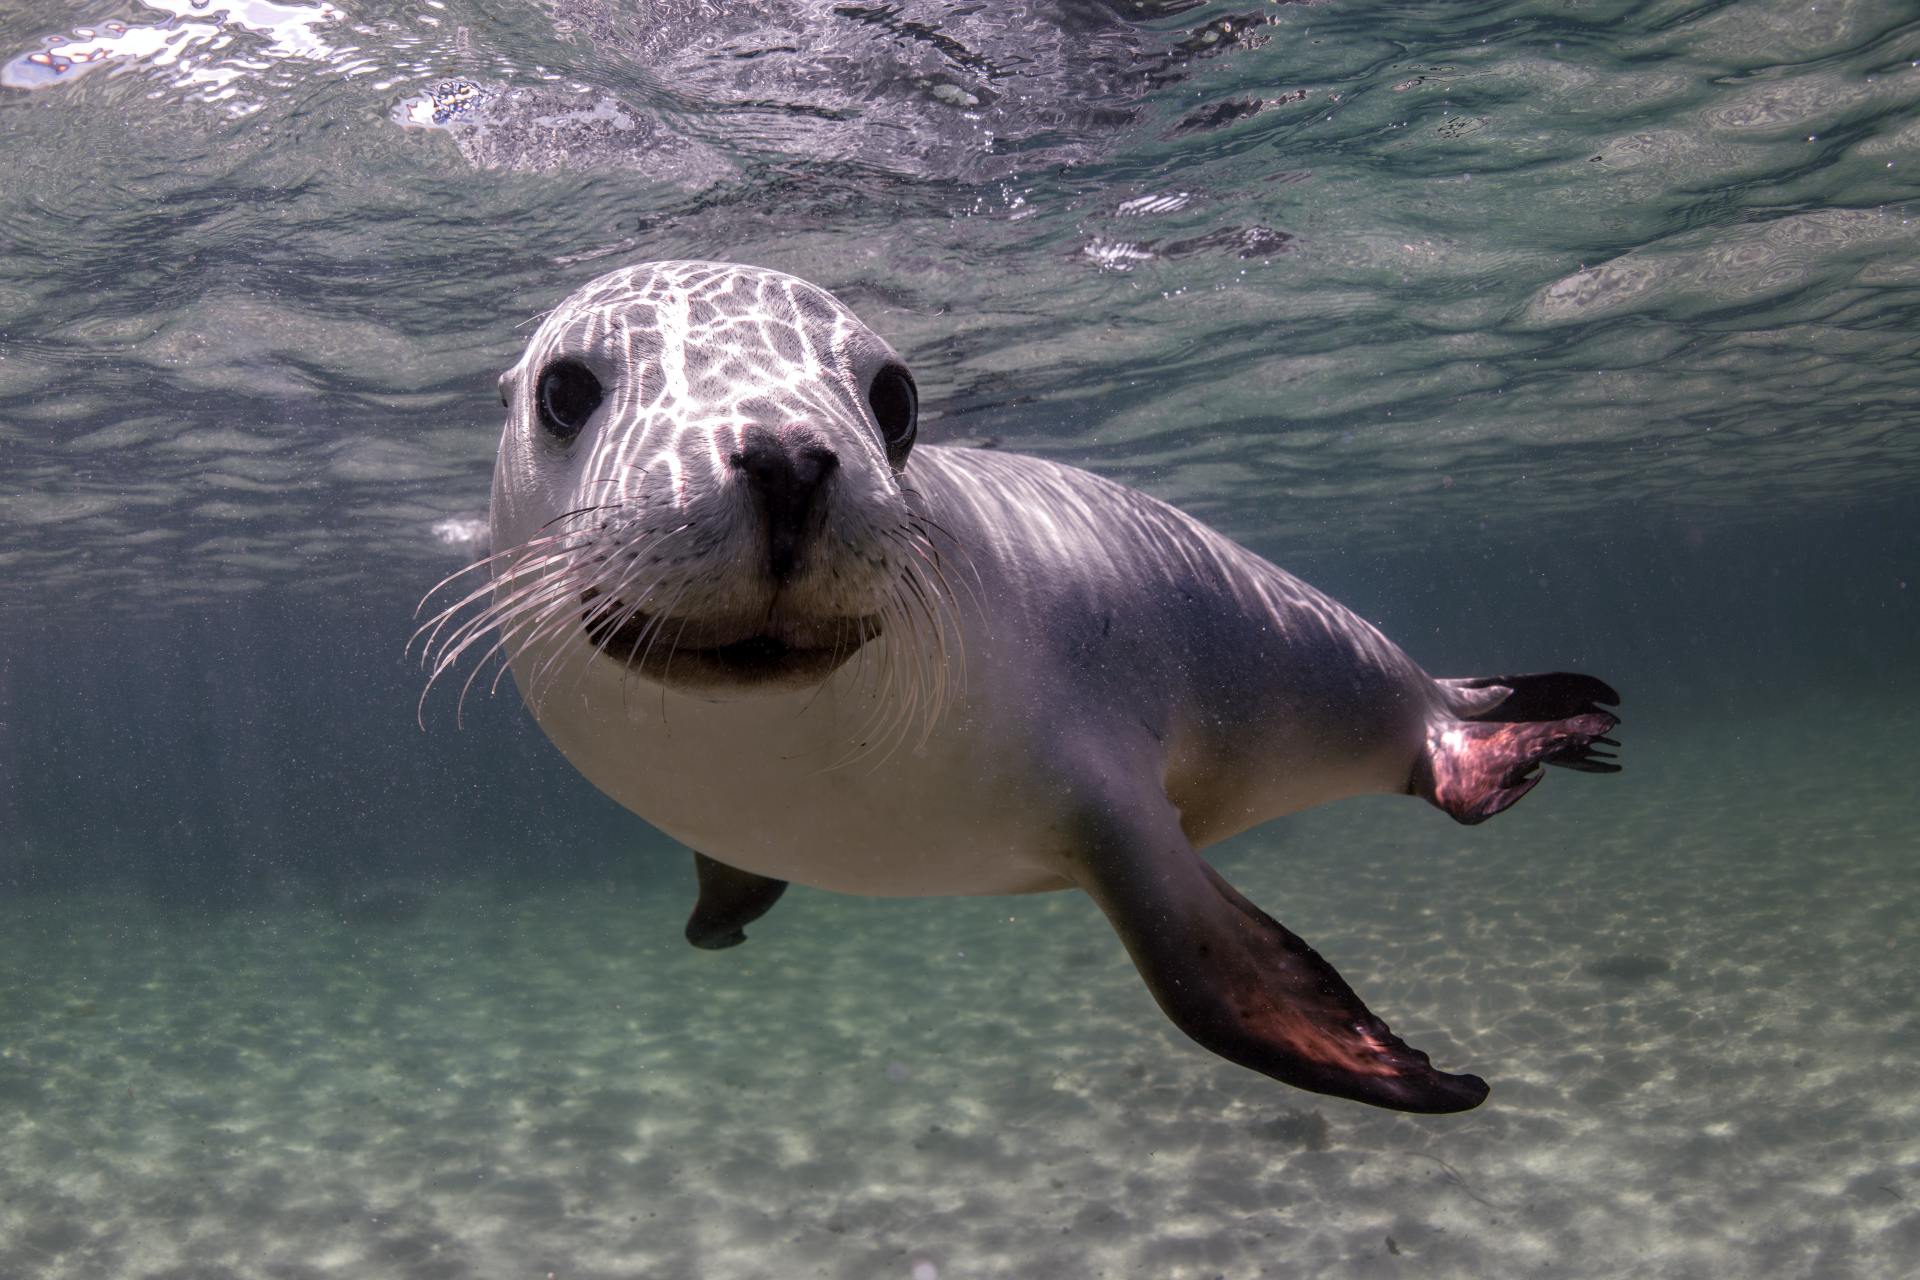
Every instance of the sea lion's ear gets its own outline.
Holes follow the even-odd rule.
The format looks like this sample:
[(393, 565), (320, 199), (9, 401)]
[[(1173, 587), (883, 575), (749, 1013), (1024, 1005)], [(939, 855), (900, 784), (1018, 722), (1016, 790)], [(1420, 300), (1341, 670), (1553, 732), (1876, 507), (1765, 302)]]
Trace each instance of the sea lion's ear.
[(514, 388), (513, 369), (509, 369), (500, 375), (497, 382), (497, 387), (502, 407), (510, 407)]
[(1489, 1088), (1477, 1076), (1439, 1072), (1425, 1054), (1405, 1044), (1365, 1006), (1339, 974), (1307, 944), (1238, 893), (1191, 849), (1165, 797), (1154, 797), (1164, 809), (1129, 825), (1122, 814), (1103, 813), (1082, 824), (1086, 838), (1080, 882), (1107, 915), (1160, 1006), (1187, 1035), (1214, 1053), (1295, 1087), (1402, 1111), (1436, 1113), (1464, 1111), (1484, 1101)]

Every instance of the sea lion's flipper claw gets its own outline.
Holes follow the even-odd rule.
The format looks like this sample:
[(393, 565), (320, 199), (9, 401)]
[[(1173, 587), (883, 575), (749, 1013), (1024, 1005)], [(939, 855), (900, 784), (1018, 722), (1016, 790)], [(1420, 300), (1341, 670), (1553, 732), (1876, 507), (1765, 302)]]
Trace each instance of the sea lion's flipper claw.
[(1408, 1112), (1441, 1113), (1469, 1110), (1486, 1098), (1488, 1086), (1476, 1076), (1441, 1073), (1425, 1054), (1407, 1045), (1370, 1011), (1331, 965), (1308, 945), (1233, 889), (1181, 839), (1178, 851), (1167, 847), (1165, 837), (1131, 857), (1121, 841), (1093, 851), (1084, 885), (1113, 923), (1157, 1002), (1183, 1032), (1218, 1055), (1299, 1088)]
[(746, 941), (744, 926), (763, 916), (786, 890), (788, 882), (741, 871), (695, 851), (694, 857), (700, 893), (685, 929), (685, 937), (695, 947), (711, 950), (725, 949)]

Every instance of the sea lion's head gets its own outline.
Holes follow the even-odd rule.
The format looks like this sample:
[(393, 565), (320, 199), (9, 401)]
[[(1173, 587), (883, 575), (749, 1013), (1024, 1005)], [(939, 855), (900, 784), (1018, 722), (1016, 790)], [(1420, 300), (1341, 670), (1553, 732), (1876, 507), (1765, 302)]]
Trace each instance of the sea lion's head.
[(831, 294), (802, 280), (759, 267), (666, 261), (619, 270), (585, 285), (549, 314), (499, 386), (508, 414), (497, 457), (492, 500), (493, 618), (516, 657), (533, 648), (552, 666), (579, 647), (639, 678), (684, 691), (729, 696), (818, 685), (880, 636), (933, 626), (931, 551), (902, 476), (914, 443), (918, 403), (914, 380), (898, 355)]

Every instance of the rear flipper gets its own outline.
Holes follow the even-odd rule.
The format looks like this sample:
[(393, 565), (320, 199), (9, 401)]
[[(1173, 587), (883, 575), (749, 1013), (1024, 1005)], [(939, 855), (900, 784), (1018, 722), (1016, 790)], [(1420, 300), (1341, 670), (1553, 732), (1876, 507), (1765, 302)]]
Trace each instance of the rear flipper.
[(1572, 673), (1542, 674), (1439, 681), (1453, 712), (1429, 722), (1424, 753), (1415, 765), (1407, 791), (1424, 797), (1462, 823), (1476, 824), (1512, 805), (1541, 781), (1538, 766), (1550, 764), (1587, 772), (1619, 772), (1612, 755), (1593, 748), (1619, 744), (1606, 736), (1620, 721), (1599, 705), (1616, 705), (1620, 697), (1600, 680)]
[(1172, 817), (1162, 815), (1131, 828), (1111, 813), (1093, 819), (1080, 882), (1109, 918), (1162, 1010), (1190, 1037), (1219, 1056), (1299, 1088), (1409, 1112), (1442, 1113), (1468, 1110), (1484, 1100), (1489, 1088), (1477, 1076), (1437, 1071), (1425, 1054), (1408, 1046), (1371, 1012), (1329, 963), (1295, 935), (1239, 894), (1194, 852)]

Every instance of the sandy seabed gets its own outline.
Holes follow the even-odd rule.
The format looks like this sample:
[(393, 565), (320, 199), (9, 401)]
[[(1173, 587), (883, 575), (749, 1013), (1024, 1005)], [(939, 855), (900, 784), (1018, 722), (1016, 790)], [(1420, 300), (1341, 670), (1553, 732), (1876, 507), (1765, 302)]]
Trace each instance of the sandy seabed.
[(1628, 774), (1606, 780), (1559, 774), (1511, 814), (1470, 830), (1410, 801), (1360, 800), (1295, 817), (1214, 851), (1229, 878), (1323, 951), (1397, 1031), (1444, 1067), (1487, 1076), (1492, 1099), (1462, 1117), (1408, 1117), (1291, 1090), (1200, 1052), (1165, 1023), (1093, 906), (1079, 895), (964, 901), (867, 901), (794, 890), (737, 950), (699, 954), (679, 940), (692, 873), (676, 860), (629, 881), (544, 889), (484, 883), (342, 910), (295, 906), (210, 919), (119, 897), (41, 896), (0, 904), (0, 1277), (700, 1278), (1267, 1277), (1903, 1277), (1920, 1257), (1920, 832), (1913, 823), (1912, 716), (1828, 710), (1721, 731), (1628, 728)]

